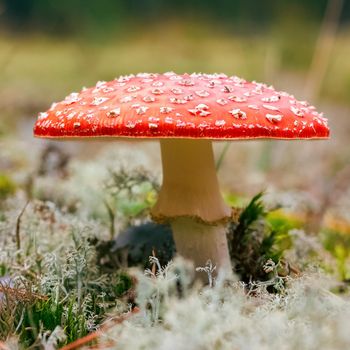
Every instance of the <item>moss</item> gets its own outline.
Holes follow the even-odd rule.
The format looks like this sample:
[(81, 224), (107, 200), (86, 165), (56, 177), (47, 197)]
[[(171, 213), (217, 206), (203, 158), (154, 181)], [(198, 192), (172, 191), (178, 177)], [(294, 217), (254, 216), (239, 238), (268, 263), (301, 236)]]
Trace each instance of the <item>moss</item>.
[(262, 200), (263, 194), (262, 192), (253, 197), (247, 206), (242, 210), (237, 222), (230, 225), (228, 237), (231, 257), (237, 272), (243, 281), (258, 280), (264, 280), (269, 277), (264, 270), (264, 264), (271, 259), (276, 265), (284, 254), (284, 252), (292, 246), (292, 240), (288, 233), (290, 229), (294, 228), (294, 225), (283, 217), (278, 215), (272, 211), (267, 210)]
[(16, 190), (16, 185), (14, 181), (8, 176), (0, 173), (0, 200), (3, 200), (10, 196), (14, 194)]
[(348, 265), (348, 261), (350, 256), (350, 235), (341, 232), (328, 229), (324, 229), (321, 233), (322, 241), (325, 248), (328, 251), (336, 258), (337, 268), (340, 279), (344, 281), (350, 279), (350, 269)]
[(133, 279), (132, 278), (129, 274), (125, 272), (122, 272), (118, 274), (118, 275), (116, 283), (114, 287), (115, 294), (117, 297), (121, 297), (125, 295), (134, 285)]

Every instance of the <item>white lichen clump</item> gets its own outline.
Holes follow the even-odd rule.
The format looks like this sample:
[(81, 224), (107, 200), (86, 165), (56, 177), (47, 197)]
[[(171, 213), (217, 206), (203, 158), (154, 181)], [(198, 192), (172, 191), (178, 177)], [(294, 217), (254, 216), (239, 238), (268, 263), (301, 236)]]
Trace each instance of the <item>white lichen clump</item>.
[[(217, 279), (215, 286), (202, 289), (195, 287), (188, 289), (188, 274), (192, 272), (184, 261), (178, 260), (161, 271), (157, 276), (139, 276), (138, 299), (142, 301), (140, 313), (121, 324), (114, 326), (103, 336), (103, 340), (115, 340), (119, 349), (250, 349), (279, 349), (347, 349), (350, 345), (350, 335), (348, 331), (348, 323), (350, 315), (350, 301), (348, 297), (339, 297), (329, 291), (334, 283), (320, 273), (308, 274), (294, 280), (290, 279), (281, 294), (269, 294), (266, 290), (266, 284), (256, 285), (254, 294), (247, 293), (243, 285), (237, 281), (227, 280), (223, 275)], [(179, 297), (179, 289), (183, 296)], [(158, 312), (154, 312), (155, 304)], [(158, 321), (153, 318), (158, 315)]]

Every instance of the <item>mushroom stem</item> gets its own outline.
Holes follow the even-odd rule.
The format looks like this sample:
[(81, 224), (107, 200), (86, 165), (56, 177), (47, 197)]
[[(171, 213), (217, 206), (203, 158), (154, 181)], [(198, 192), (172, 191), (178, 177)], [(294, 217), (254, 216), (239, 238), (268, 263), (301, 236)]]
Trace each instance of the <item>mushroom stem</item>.
[[(215, 267), (216, 265), (216, 271), (212, 274), (216, 275), (217, 270), (225, 270), (228, 274), (232, 270), (227, 241), (226, 232), (226, 228), (224, 224), (212, 225), (197, 222), (191, 218), (184, 217), (175, 219), (171, 222), (172, 231), (175, 243), (178, 254), (188, 259), (193, 261), (195, 267), (205, 267), (209, 259)], [(202, 272), (198, 275), (203, 281), (207, 282), (208, 276)]]
[(205, 265), (208, 259), (219, 268), (230, 268), (231, 266), (226, 237), (226, 227), (225, 223), (231, 215), (231, 210), (225, 203), (221, 195), (216, 173), (211, 140), (179, 139), (165, 139), (160, 141), (163, 167), (163, 183), (159, 195), (158, 201), (152, 211), (153, 218), (157, 221), (167, 221), (171, 223), (177, 252), (184, 257), (192, 260), (196, 267)]

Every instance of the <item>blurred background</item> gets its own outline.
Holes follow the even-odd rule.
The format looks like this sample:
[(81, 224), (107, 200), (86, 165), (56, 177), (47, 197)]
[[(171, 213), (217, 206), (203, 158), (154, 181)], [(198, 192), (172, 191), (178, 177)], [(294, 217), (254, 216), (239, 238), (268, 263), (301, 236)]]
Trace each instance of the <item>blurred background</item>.
[(217, 157), (223, 156), (219, 174), (224, 192), (230, 194), (231, 201), (265, 190), (281, 205), (294, 207), (295, 212), (309, 210), (311, 227), (325, 218), (350, 231), (350, 115), (350, 0), (295, 0), (291, 1), (199, 0), (188, 1), (134, 0), (0, 0), (0, 179), (5, 183), (13, 182), (15, 187), (23, 189), (32, 181), (48, 149), (54, 149), (57, 156), (75, 163), (97, 169), (106, 155), (116, 152), (116, 162), (128, 159), (128, 163), (143, 164), (161, 177), (159, 151), (157, 143), (95, 142), (56, 143), (32, 139), (32, 129), (37, 113), (46, 110), (52, 101), (59, 101), (71, 92), (95, 84), (97, 80), (110, 80), (119, 75), (141, 72), (222, 72), (272, 84), (279, 90), (286, 90), (302, 100), (307, 99), (330, 119), (331, 141), (260, 141), (221, 143), (214, 145)]

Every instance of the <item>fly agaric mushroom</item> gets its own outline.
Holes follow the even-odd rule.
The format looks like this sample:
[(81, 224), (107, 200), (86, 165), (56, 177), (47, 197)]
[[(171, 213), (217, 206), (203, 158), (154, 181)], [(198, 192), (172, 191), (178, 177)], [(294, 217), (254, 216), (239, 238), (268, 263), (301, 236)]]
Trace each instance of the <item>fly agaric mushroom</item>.
[(329, 132), (326, 119), (305, 101), (299, 101), (288, 93), (275, 91), (273, 87), (255, 82), (248, 82), (235, 76), (228, 77), (224, 74), (189, 74), (180, 75), (171, 72), (163, 74), (151, 74), (145, 73), (120, 77), (110, 82), (100, 81), (94, 88), (85, 88), (79, 93), (72, 93), (62, 102), (53, 104), (48, 111), (39, 115), (33, 133), (38, 137), (64, 139), (77, 139), (94, 137), (160, 139), (163, 173), (163, 181), (158, 200), (152, 211), (152, 216), (155, 221), (171, 224), (178, 253), (194, 261), (196, 266), (204, 266), (209, 259), (221, 269), (231, 269), (231, 264), (227, 244), (225, 223), (230, 219), (231, 210), (225, 203), (220, 193), (214, 162), (212, 147), (212, 140), (259, 139), (317, 139), (328, 138)]

